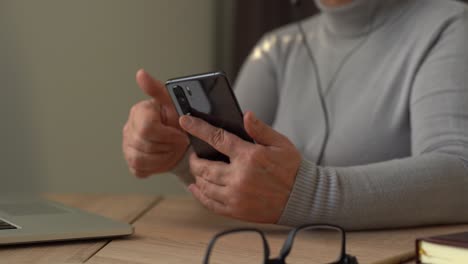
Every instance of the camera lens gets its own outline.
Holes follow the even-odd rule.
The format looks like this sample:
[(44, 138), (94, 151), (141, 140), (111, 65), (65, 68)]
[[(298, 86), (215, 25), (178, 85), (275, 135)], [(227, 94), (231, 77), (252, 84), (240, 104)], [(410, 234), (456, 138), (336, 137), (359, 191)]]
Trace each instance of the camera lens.
[(176, 97), (178, 102), (181, 109), (184, 114), (190, 113), (191, 108), (187, 98), (182, 87), (178, 86), (174, 86), (173, 89), (174, 94)]

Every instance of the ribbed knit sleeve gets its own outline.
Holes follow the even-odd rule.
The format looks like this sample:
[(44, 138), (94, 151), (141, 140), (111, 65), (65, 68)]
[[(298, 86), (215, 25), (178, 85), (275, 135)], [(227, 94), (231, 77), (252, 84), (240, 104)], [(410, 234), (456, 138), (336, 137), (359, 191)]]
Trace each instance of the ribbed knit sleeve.
[(415, 73), (410, 103), (412, 156), (368, 165), (341, 167), (320, 167), (309, 161), (303, 160), (287, 205), (278, 224), (295, 226), (306, 223), (330, 223), (340, 225), (347, 229), (391, 228), (437, 224), (468, 223), (468, 171), (466, 166), (468, 157), (468, 21), (465, 13), (444, 24), (444, 30), (433, 42), (417, 73)]
[(461, 160), (455, 156), (444, 154), (426, 154), (421, 156), (361, 166), (342, 168), (333, 168), (319, 167), (308, 161), (303, 161), (287, 205), (279, 222), (282, 225), (296, 226), (307, 223), (326, 223), (339, 225), (349, 230), (419, 226), (422, 225), (460, 223), (468, 221), (468, 199), (466, 195), (468, 191), (468, 173)]

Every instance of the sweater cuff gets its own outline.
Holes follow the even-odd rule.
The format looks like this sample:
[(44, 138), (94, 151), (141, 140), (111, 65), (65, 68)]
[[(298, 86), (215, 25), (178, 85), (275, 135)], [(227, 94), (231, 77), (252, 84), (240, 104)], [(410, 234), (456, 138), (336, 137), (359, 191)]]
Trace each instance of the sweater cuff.
[(295, 182), (287, 203), (283, 211), (283, 213), (278, 222), (279, 225), (294, 226), (299, 226), (305, 224), (310, 224), (310, 218), (311, 214), (314, 210), (314, 193), (318, 186), (317, 175), (318, 167), (313, 163), (304, 159), (303, 158), (296, 177)]
[(186, 186), (191, 185), (189, 184), (195, 183), (195, 178), (191, 175), (190, 171), (189, 162), (189, 157), (192, 152), (192, 148), (188, 148), (184, 156), (175, 168), (173, 168), (170, 172), (176, 175), (182, 183)]

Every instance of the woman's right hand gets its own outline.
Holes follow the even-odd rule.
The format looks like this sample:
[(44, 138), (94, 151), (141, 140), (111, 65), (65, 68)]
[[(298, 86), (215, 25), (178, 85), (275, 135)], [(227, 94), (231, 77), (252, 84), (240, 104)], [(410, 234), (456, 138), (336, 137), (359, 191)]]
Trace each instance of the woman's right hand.
[(168, 93), (163, 83), (154, 79), (147, 73), (143, 70), (138, 70), (136, 77), (137, 83), (144, 92), (152, 98), (139, 102), (131, 108), (128, 120), (123, 129), (123, 142), (122, 146), (125, 158), (131, 172), (136, 176), (140, 178), (145, 178), (153, 174), (158, 173), (166, 172), (174, 168), (183, 157), (189, 144), (189, 140), (187, 134), (180, 128), (178, 120), (179, 118)]

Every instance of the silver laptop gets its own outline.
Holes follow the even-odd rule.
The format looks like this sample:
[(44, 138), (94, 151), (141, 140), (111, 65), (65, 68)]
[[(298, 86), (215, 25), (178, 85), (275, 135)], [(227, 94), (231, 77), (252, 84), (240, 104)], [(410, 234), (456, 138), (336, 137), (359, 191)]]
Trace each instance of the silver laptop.
[(32, 197), (24, 197), (0, 196), (0, 245), (13, 244), (34, 243), (38, 242), (67, 240), (123, 236), (133, 234), (133, 229), (131, 225), (111, 220), (104, 217), (92, 214), (54, 202)]

